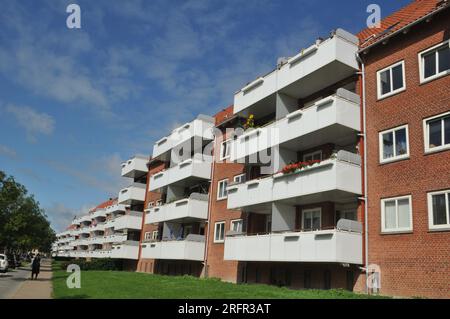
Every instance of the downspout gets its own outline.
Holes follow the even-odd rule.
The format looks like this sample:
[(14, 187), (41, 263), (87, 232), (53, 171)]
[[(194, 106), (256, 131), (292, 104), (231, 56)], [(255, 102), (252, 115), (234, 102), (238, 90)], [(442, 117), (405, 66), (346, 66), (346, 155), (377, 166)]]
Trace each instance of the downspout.
[(145, 220), (146, 216), (145, 209), (146, 209), (149, 186), (150, 178), (150, 170), (148, 170), (147, 173), (147, 177), (146, 190), (144, 200), (144, 205), (142, 214), (141, 231), (139, 244), (138, 255), (138, 265), (141, 258), (142, 250), (142, 245), (145, 234), (144, 230), (145, 224)]
[(367, 194), (368, 190), (367, 171), (367, 151), (366, 118), (366, 97), (365, 74), (365, 65), (358, 52), (357, 54), (357, 58), (361, 66), (361, 70), (360, 74), (362, 79), (361, 84), (362, 88), (361, 93), (362, 117), (363, 130), (362, 134), (363, 140), (363, 177), (364, 181), (363, 185), (364, 189), (363, 195), (364, 215), (364, 257), (365, 275), (366, 279), (365, 288), (367, 294), (369, 294), (369, 289), (367, 284), (368, 276), (369, 255), (368, 251), (369, 247), (368, 238), (368, 198)]
[(212, 152), (213, 154), (212, 159), (211, 172), (210, 177), (211, 175), (211, 180), (209, 192), (208, 205), (207, 224), (207, 228), (205, 236), (205, 240), (204, 261), (203, 260), (204, 268), (204, 273), (205, 277), (209, 277), (208, 271), (208, 267), (207, 263), (208, 257), (208, 249), (209, 237), (211, 225), (211, 218), (210, 220), (211, 214), (212, 198), (213, 198), (212, 194), (214, 173), (216, 160), (215, 161), (216, 156), (215, 151), (216, 140), (216, 136), (214, 136), (214, 146)]

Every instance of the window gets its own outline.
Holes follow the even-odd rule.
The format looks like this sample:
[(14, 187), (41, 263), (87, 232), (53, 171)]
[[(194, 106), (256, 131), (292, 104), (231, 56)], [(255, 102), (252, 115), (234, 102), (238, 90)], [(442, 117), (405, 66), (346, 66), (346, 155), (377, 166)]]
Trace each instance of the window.
[(435, 117), (424, 120), (425, 151), (426, 153), (430, 152), (439, 151), (445, 149), (450, 149), (450, 112), (439, 115)]
[(152, 234), (152, 238), (151, 236), (152, 240), (157, 240), (158, 236), (158, 231), (153, 231)]
[(227, 140), (221, 143), (220, 154), (220, 160), (223, 160), (230, 157), (231, 144), (231, 140)]
[(320, 149), (319, 151), (311, 152), (313, 153), (308, 153), (303, 155), (303, 161), (318, 160), (322, 161), (322, 152)]
[(381, 206), (382, 214), (381, 218), (382, 224), (382, 232), (389, 232), (408, 231), (412, 231), (412, 217), (411, 200), (411, 196), (410, 195), (406, 196), (394, 198), (384, 199), (381, 202)]
[(241, 233), (243, 229), (243, 220), (241, 219), (237, 219), (239, 220), (233, 220), (231, 221), (230, 230)]
[(162, 204), (162, 199), (158, 199), (160, 200), (157, 200), (155, 206), (161, 206)]
[(406, 158), (409, 157), (408, 125), (403, 126), (399, 127), (385, 131), (379, 133), (380, 162), (383, 163)]
[(224, 238), (225, 222), (217, 222), (216, 224), (215, 222), (214, 235), (214, 243), (220, 243), (224, 242)]
[(312, 209), (307, 209), (302, 211), (303, 218), (302, 223), (302, 229), (309, 230), (316, 230), (321, 228), (321, 208), (316, 208)]
[(420, 53), (419, 55), (420, 75), (420, 80), (422, 84), (426, 82), (448, 74), (450, 74), (450, 40), (445, 42), (437, 45)]
[(218, 182), (218, 186), (217, 197), (218, 200), (225, 199), (227, 198), (227, 193), (228, 179), (226, 179)]
[(404, 60), (377, 72), (377, 88), (378, 100), (395, 94), (404, 90), (405, 90), (405, 71)]
[(145, 232), (144, 236), (144, 240), (148, 240), (152, 239), (151, 234), (150, 232)]
[(148, 209), (152, 209), (150, 208), (154, 207), (154, 202), (148, 202), (147, 207)]
[(428, 194), (428, 202), (429, 224), (429, 229), (450, 229), (450, 190), (446, 190), (444, 191), (434, 192)]
[(357, 211), (354, 209), (348, 209), (350, 210), (346, 210), (338, 211), (336, 213), (336, 223), (341, 219), (353, 220), (356, 221), (357, 219)]
[(234, 176), (234, 182), (237, 183), (244, 183), (246, 179), (245, 177), (247, 176), (244, 174), (239, 174), (241, 175)]

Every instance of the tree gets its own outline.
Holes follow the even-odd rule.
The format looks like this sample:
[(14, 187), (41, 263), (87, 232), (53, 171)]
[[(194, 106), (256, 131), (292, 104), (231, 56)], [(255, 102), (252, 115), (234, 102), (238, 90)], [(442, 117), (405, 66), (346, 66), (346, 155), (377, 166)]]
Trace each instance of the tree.
[(7, 176), (4, 172), (0, 171), (0, 248), (9, 251), (27, 251), (36, 248), (42, 251), (50, 251), (51, 245), (55, 238), (55, 233), (51, 228), (44, 211), (39, 206), (39, 204), (32, 195), (28, 195), (26, 188), (22, 185), (16, 182), (12, 176)]

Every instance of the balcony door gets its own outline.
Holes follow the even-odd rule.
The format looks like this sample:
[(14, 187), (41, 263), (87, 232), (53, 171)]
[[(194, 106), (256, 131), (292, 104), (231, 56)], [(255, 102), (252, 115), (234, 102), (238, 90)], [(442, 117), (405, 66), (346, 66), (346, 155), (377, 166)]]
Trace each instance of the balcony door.
[(322, 221), (321, 214), (321, 208), (315, 208), (311, 209), (306, 209), (302, 211), (302, 217), (303, 215), (302, 222), (302, 229), (305, 230), (317, 230), (321, 229), (321, 219)]

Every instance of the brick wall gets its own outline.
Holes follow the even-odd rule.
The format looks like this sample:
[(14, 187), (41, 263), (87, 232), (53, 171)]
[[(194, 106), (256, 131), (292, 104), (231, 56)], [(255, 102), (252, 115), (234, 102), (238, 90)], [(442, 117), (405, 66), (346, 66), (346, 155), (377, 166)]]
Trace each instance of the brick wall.
[[(421, 24), (413, 28), (406, 34), (402, 34), (364, 55), (366, 71), (368, 190), (369, 263), (378, 264), (381, 268), (381, 293), (389, 295), (409, 296), (450, 297), (450, 232), (430, 232), (428, 225), (427, 192), (437, 190), (450, 188), (450, 150), (426, 155), (424, 149), (423, 119), (450, 110), (450, 75), (422, 85), (419, 82), (419, 70), (418, 53), (449, 38), (449, 27), (450, 15), (448, 11), (433, 18), (430, 22)], [(381, 234), (381, 198), (400, 196), (412, 194), (413, 232), (404, 234)], [(408, 124), (410, 155), (409, 159), (381, 165), (379, 161), (378, 132), (404, 124)], [(405, 60), (406, 90), (396, 95), (377, 101), (376, 72), (381, 69), (401, 60)]]

